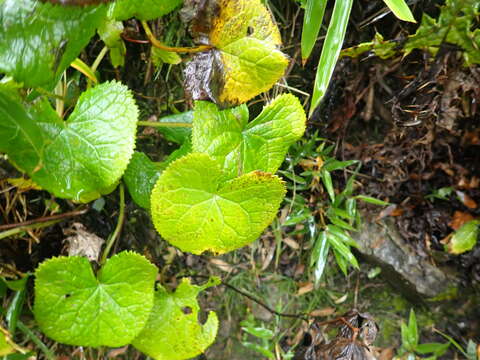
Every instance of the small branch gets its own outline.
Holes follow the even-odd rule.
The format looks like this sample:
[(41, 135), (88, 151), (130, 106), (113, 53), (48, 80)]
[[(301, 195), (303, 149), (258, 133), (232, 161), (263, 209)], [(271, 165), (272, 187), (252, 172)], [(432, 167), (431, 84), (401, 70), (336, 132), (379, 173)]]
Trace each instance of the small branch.
[(264, 308), (268, 311), (278, 316), (284, 317), (297, 318), (301, 319), (305, 321), (309, 321), (308, 320), (309, 315), (305, 314), (292, 314), (279, 312), (273, 309), (263, 302), (244, 291), (239, 289), (228, 283), (222, 281), (221, 284), (226, 287), (244, 296), (253, 301)]
[(153, 46), (165, 51), (179, 53), (195, 53), (199, 52), (208, 51), (214, 47), (210, 45), (202, 45), (195, 47), (170, 47), (160, 42), (153, 34), (147, 22), (145, 21), (140, 21), (143, 27), (148, 38)]
[(87, 207), (82, 209), (81, 209), (56, 215), (47, 216), (18, 223), (12, 224), (0, 225), (0, 231), (16, 228), (25, 227), (33, 224), (49, 222), (55, 220), (62, 220), (71, 217), (77, 216), (85, 213), (90, 209)]
[(160, 127), (187, 127), (191, 129), (192, 125), (191, 123), (171, 122), (166, 122), (146, 121), (138, 121), (138, 126)]
[(64, 219), (59, 219), (55, 220), (44, 222), (21, 226), (1, 232), (0, 233), (0, 240), (6, 238), (10, 237), (17, 234), (30, 230), (38, 229), (48, 227), (53, 225), (62, 221)]
[(120, 183), (119, 190), (120, 200), (120, 204), (119, 215), (116, 227), (111, 235), (107, 240), (107, 244), (103, 252), (102, 257), (100, 263), (102, 265), (104, 264), (110, 252), (112, 247), (116, 240), (119, 236), (124, 222), (125, 212), (125, 202), (124, 187), (123, 183)]

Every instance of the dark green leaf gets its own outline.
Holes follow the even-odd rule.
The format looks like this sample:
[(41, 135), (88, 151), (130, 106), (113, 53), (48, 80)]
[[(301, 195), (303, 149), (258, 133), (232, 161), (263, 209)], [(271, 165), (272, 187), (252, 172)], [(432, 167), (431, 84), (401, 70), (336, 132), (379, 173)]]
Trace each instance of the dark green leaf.
[(87, 44), (106, 15), (106, 6), (82, 7), (65, 7), (46, 4), (33, 0), (3, 0), (0, 4), (0, 54), (0, 70), (12, 76), (18, 82), (22, 82), (29, 87), (42, 86), (52, 88), (65, 70)]
[(314, 274), (315, 285), (318, 286), (324, 272), (324, 270), (328, 260), (328, 256), (330, 245), (327, 239), (326, 231), (322, 231), (319, 235), (315, 242), (315, 245), (311, 255), (311, 266), (315, 263)]
[(321, 173), (321, 178), (324, 185), (328, 193), (332, 203), (333, 202), (335, 201), (335, 194), (332, 181), (331, 175), (328, 171), (322, 170)]
[(389, 205), (389, 203), (372, 197), (361, 195), (359, 195), (355, 197), (356, 199), (369, 203), (377, 205), (385, 206)]
[(444, 354), (450, 345), (449, 341), (446, 343), (426, 343), (417, 345), (415, 349), (416, 352), (423, 355), (430, 353), (434, 353), (436, 356), (440, 356)]
[(135, 152), (132, 157), (123, 177), (128, 190), (132, 198), (136, 204), (146, 209), (150, 209), (150, 197), (154, 186), (160, 175), (159, 165), (150, 160), (146, 154), (139, 152)]
[[(170, 127), (166, 126), (164, 127), (157, 127), (157, 130), (163, 134), (167, 140), (181, 145), (188, 140), (190, 140), (192, 131), (191, 127), (186, 126), (184, 127)], [(161, 123), (177, 123), (192, 124), (194, 112), (192, 111), (187, 111), (187, 112), (176, 114), (170, 115), (163, 117), (158, 120)]]
[(117, 20), (125, 20), (134, 17), (140, 20), (151, 20), (160, 17), (169, 13), (182, 4), (183, 0), (117, 0), (113, 12), (113, 17)]
[(305, 11), (302, 31), (301, 46), (302, 60), (304, 64), (308, 58), (315, 44), (320, 30), (327, 2), (327, 0), (307, 0)]

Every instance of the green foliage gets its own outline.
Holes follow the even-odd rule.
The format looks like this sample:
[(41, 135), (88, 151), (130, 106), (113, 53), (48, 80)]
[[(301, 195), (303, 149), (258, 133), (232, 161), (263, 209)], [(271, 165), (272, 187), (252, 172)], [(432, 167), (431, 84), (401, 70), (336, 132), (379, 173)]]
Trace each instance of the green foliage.
[(67, 121), (61, 119), (46, 100), (38, 102), (26, 110), (18, 100), (0, 94), (0, 111), (8, 126), (0, 127), (2, 138), (0, 149), (8, 154), (13, 163), (32, 177), (35, 182), (43, 188), (60, 197), (86, 202), (93, 200), (104, 194), (111, 192), (125, 170), (133, 152), (138, 111), (130, 91), (124, 86), (116, 82), (109, 82), (97, 86), (83, 93), (79, 99), (77, 105)]
[(254, 171), (260, 171), (275, 173), (283, 161), (289, 147), (304, 134), (306, 120), (305, 113), (298, 99), (292, 95), (288, 94), (279, 96), (263, 109), (261, 113), (253, 121), (248, 122), (249, 114), (248, 109), (245, 105), (235, 108), (219, 111), (216, 105), (208, 102), (197, 102), (195, 106), (193, 134), (192, 133), (193, 151), (205, 153), (209, 155), (219, 163), (226, 174), (230, 178)]
[(98, 33), (100, 37), (108, 47), (110, 52), (110, 56), (111, 62), (114, 67), (124, 66), (126, 50), (125, 44), (121, 38), (121, 34), (124, 29), (122, 22), (107, 18), (100, 26), (98, 29)]
[[(331, 18), (323, 45), (315, 80), (310, 108), (310, 116), (320, 104), (326, 92), (335, 68), (343, 44), (353, 2), (353, 0), (336, 0)], [(302, 33), (302, 59), (305, 63), (312, 50), (322, 22), (327, 0), (306, 0), (306, 8)], [(407, 21), (415, 21), (409, 9), (404, 0), (383, 0), (387, 5), (398, 18)]]
[(448, 43), (456, 45), (463, 49), (463, 55), (466, 65), (476, 64), (480, 64), (480, 53), (478, 50), (480, 46), (480, 29), (474, 27), (474, 25), (479, 14), (480, 3), (475, 0), (447, 0), (445, 4), (441, 8), (439, 17), (435, 19), (424, 13), (422, 19), (421, 24), (414, 35), (409, 36), (402, 48), (396, 41), (384, 41), (382, 35), (377, 33), (374, 40), (342, 51), (342, 56), (346, 56), (357, 57), (367, 51), (372, 51), (382, 59), (386, 59), (396, 55), (401, 50), (406, 56), (415, 49), (420, 49), (428, 51), (433, 54), (436, 54), (442, 43)]
[(450, 342), (446, 343), (429, 343), (419, 344), (419, 336), (417, 322), (414, 310), (412, 308), (410, 312), (408, 325), (402, 322), (401, 327), (401, 332), (402, 344), (399, 350), (399, 355), (405, 355), (414, 357), (414, 354), (426, 355), (431, 354), (427, 359), (434, 360), (445, 353), (450, 345)]
[(67, 7), (57, 6), (32, 0), (5, 0), (0, 3), (0, 61), (0, 71), (12, 76), (18, 82), (30, 87), (41, 86), (53, 88), (63, 72), (85, 47), (106, 14), (106, 6), (86, 7)]
[(396, 17), (404, 21), (412, 22), (416, 22), (408, 6), (405, 1), (406, 0), (383, 0), (390, 10), (394, 13)]
[(117, 0), (114, 5), (113, 16), (116, 20), (125, 20), (134, 17), (140, 20), (151, 20), (160, 17), (169, 13), (182, 4), (183, 0), (162, 0), (160, 1), (156, 0)]
[(471, 220), (462, 225), (453, 235), (448, 245), (448, 252), (458, 255), (471, 250), (476, 244), (478, 240), (480, 224), (480, 220)]
[(206, 321), (203, 325), (199, 323), (198, 316), (200, 308), (196, 299), (199, 293), (209, 287), (220, 284), (220, 279), (212, 278), (206, 284), (199, 286), (192, 285), (188, 279), (183, 279), (173, 294), (161, 287), (156, 291), (154, 305), (149, 319), (143, 330), (132, 343), (139, 350), (156, 360), (181, 360), (194, 357), (202, 353), (215, 339), (218, 329), (218, 318), (214, 312), (210, 312)]
[(316, 42), (322, 24), (326, 6), (327, 4), (327, 0), (307, 0), (306, 5), (303, 23), (301, 43), (302, 59), (303, 62), (306, 62), (311, 53)]
[(138, 335), (146, 323), (153, 305), (154, 292), (153, 287), (157, 272), (156, 267), (147, 261), (143, 256), (130, 252), (124, 252), (111, 257), (100, 270), (96, 278), (87, 259), (83, 257), (62, 257), (50, 259), (40, 265), (36, 272), (34, 314), (39, 326), (45, 334), (55, 340), (66, 344), (97, 347), (103, 345), (116, 347), (128, 344)]
[(436, 53), (441, 43), (446, 42), (457, 45), (464, 49), (464, 57), (466, 65), (475, 64), (480, 64), (480, 54), (479, 50), (480, 44), (480, 29), (474, 29), (473, 26), (479, 13), (480, 3), (476, 0), (447, 0), (444, 6), (441, 7), (441, 11), (439, 16), (436, 20), (424, 13), (421, 24), (416, 33), (410, 37), (404, 47), (405, 54), (409, 53), (414, 49), (424, 49)]
[(182, 250), (198, 254), (210, 250), (215, 253), (222, 253), (242, 247), (255, 240), (274, 218), (285, 192), (283, 182), (274, 175), (260, 172), (252, 172), (226, 182), (229, 175), (222, 171), (218, 163), (206, 154), (192, 153), (172, 163), (162, 174), (154, 188), (151, 198), (152, 219), (157, 230), (165, 239)]
[(154, 186), (161, 172), (161, 164), (155, 163), (149, 159), (147, 155), (139, 152), (135, 152), (132, 157), (124, 174), (123, 179), (132, 198), (136, 204), (146, 209), (150, 209), (150, 196)]

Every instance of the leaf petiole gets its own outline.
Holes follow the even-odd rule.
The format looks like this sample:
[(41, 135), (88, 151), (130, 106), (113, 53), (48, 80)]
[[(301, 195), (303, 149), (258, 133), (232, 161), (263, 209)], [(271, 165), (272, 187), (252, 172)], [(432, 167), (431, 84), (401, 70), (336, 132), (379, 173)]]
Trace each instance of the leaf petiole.
[(153, 46), (158, 48), (169, 52), (182, 53), (195, 53), (199, 52), (208, 51), (214, 47), (210, 45), (202, 45), (195, 47), (171, 47), (164, 44), (157, 39), (153, 34), (147, 22), (145, 21), (140, 21), (143, 27), (148, 38)]
[(104, 249), (100, 263), (100, 265), (104, 265), (110, 251), (117, 238), (118, 238), (124, 222), (125, 208), (125, 200), (124, 187), (123, 183), (120, 183), (119, 188), (120, 204), (118, 221), (114, 231), (108, 239), (105, 249)]
[(137, 125), (140, 126), (159, 127), (192, 127), (192, 123), (176, 122), (165, 122), (147, 121), (138, 121)]

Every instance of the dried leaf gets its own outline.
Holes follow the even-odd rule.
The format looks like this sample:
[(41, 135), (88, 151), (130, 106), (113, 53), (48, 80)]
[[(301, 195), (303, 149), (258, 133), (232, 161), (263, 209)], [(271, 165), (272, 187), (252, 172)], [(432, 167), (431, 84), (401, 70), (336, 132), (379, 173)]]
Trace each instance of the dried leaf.
[(69, 243), (69, 247), (68, 252), (69, 256), (82, 256), (86, 257), (91, 261), (98, 261), (99, 256), (102, 246), (105, 241), (101, 238), (94, 234), (87, 231), (83, 224), (79, 223), (73, 223), (72, 227), (65, 231), (66, 235), (71, 235), (64, 240)]
[(469, 213), (459, 211), (455, 211), (451, 222), (448, 224), (453, 230), (457, 230), (466, 223), (474, 219), (474, 217)]

